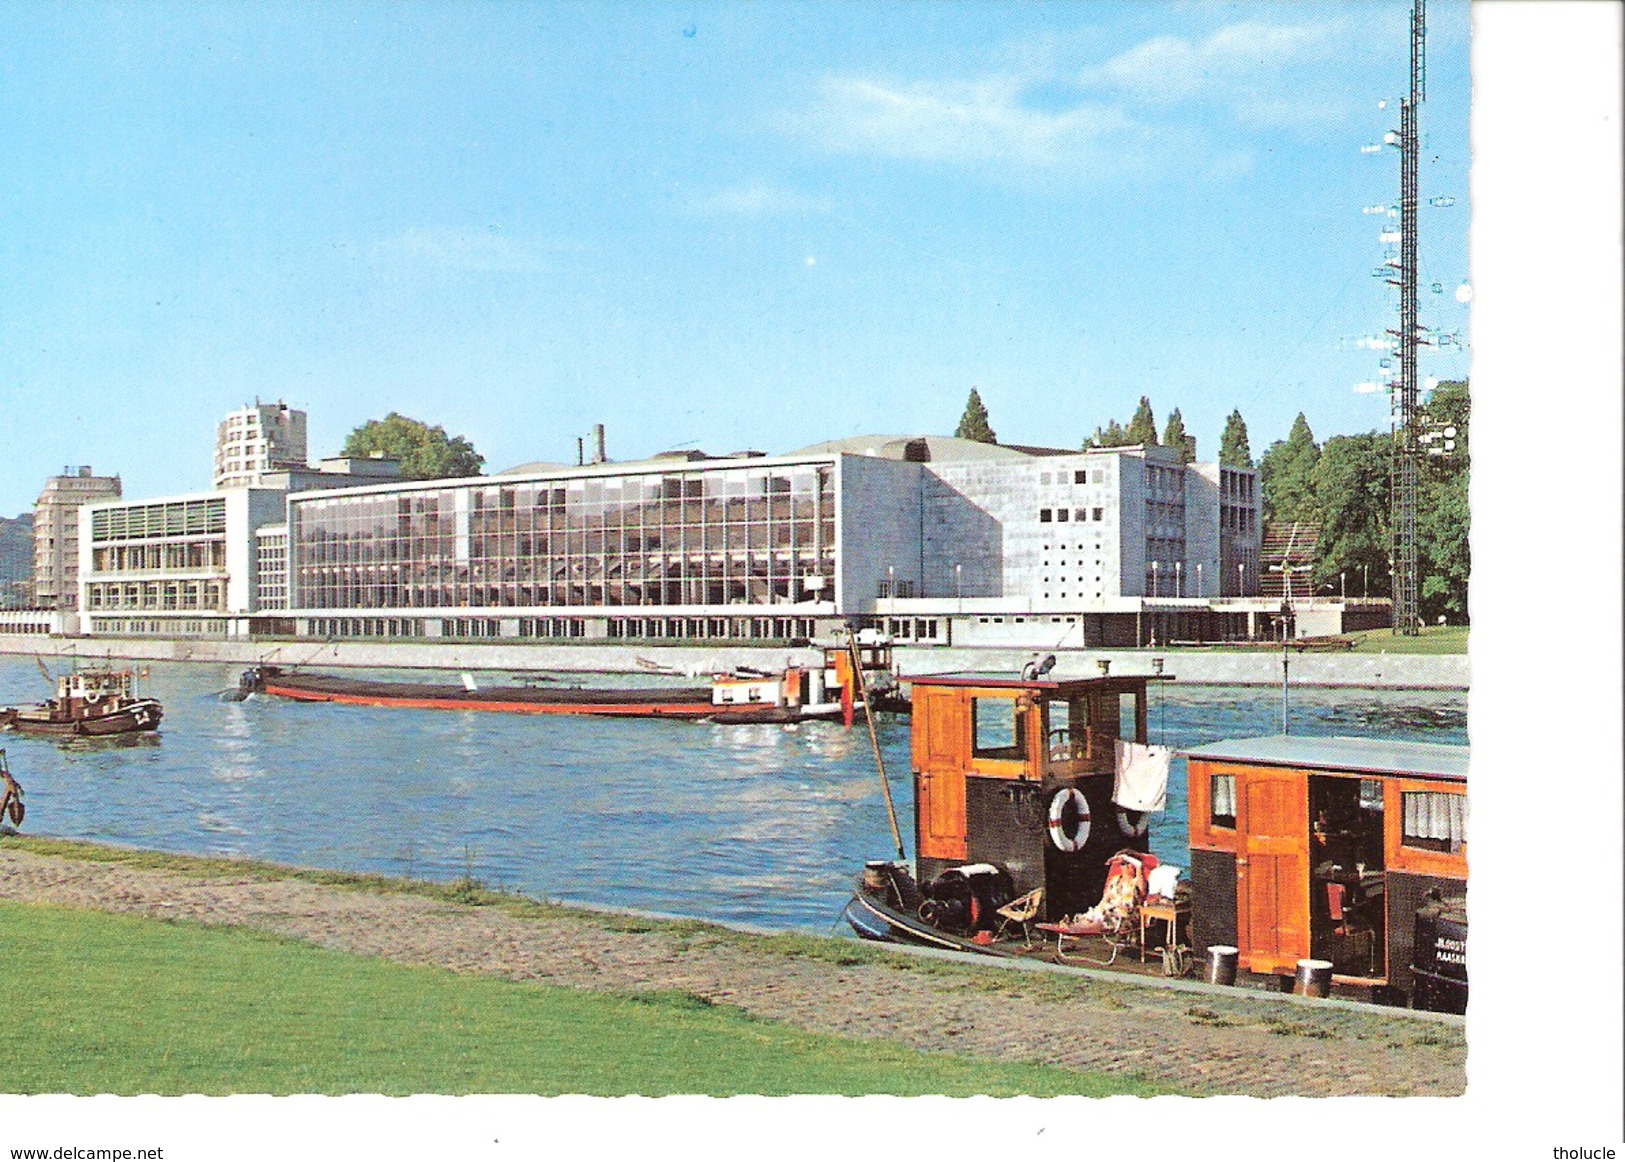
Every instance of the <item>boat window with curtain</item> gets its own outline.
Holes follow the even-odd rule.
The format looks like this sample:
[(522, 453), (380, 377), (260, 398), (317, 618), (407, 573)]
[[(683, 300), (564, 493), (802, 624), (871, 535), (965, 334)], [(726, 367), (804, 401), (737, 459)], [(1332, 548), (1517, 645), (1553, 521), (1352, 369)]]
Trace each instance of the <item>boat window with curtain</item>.
[(1402, 794), (1402, 844), (1407, 847), (1455, 853), (1462, 850), (1466, 842), (1466, 798), (1462, 795), (1443, 792), (1407, 792)]
[(1236, 824), (1235, 791), (1235, 783), (1234, 776), (1229, 774), (1212, 775), (1210, 791), (1210, 808), (1211, 825), (1215, 827), (1234, 828)]

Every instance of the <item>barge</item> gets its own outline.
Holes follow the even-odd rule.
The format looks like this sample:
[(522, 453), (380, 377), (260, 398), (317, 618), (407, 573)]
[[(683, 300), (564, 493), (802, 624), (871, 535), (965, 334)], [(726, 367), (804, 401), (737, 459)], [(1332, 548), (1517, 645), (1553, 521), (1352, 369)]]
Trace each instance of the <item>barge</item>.
[(529, 682), (518, 685), (481, 686), (471, 675), (464, 674), (462, 684), (391, 681), (287, 670), (267, 664), (246, 670), (239, 681), (238, 696), (256, 693), (297, 701), (403, 708), (488, 711), (508, 713), (687, 719), (731, 723), (783, 723), (839, 719), (850, 725), (855, 715), (895, 692), (889, 644), (854, 645), (826, 649), (822, 667), (789, 666), (777, 673), (741, 669), (713, 675), (707, 686), (610, 687), (588, 688)]

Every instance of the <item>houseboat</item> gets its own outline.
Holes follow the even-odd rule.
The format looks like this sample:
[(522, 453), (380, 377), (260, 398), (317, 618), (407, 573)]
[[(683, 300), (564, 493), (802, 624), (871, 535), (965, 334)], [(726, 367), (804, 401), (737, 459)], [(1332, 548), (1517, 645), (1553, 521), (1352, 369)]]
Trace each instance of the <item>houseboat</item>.
[(129, 670), (87, 669), (70, 672), (57, 678), (56, 697), (38, 705), (0, 709), (0, 728), (26, 733), (80, 736), (101, 736), (156, 731), (163, 715), (163, 707), (157, 699), (140, 696), (135, 673)]
[[(1167, 751), (1148, 747), (1148, 690), (1161, 674), (1064, 679), (976, 674), (945, 674), (912, 678), (911, 758), (917, 859), (911, 872), (904, 862), (871, 861), (843, 914), (859, 937), (1009, 955), (1054, 952), (1032, 944), (1030, 926), (1048, 924), (1058, 931), (1054, 951), (1075, 928), (1062, 924), (1066, 918), (1086, 915), (1103, 901), (1110, 869), (1128, 859), (1138, 871), (1156, 865), (1145, 852), (1149, 813), (1120, 805), (1126, 757), (1159, 759), (1165, 788)], [(997, 939), (1013, 918), (1029, 938), (1021, 945)]]
[(1305, 961), (1329, 967), (1334, 989), (1377, 1001), (1461, 1013), (1466, 1005), (1467, 747), (1385, 740), (1291, 736), (1216, 742), (1187, 752), (1189, 839), (1193, 891), (1192, 938), (1194, 946), (1235, 948), (1239, 968), (1257, 974), (1291, 978)]

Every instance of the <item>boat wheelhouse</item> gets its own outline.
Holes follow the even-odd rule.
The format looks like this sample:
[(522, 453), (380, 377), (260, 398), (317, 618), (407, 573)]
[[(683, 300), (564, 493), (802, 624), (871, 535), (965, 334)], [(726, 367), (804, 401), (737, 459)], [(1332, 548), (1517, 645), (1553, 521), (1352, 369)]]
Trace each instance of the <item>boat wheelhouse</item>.
[(1112, 803), (1119, 741), (1147, 743), (1149, 675), (1131, 675), (1068, 679), (1022, 678), (967, 673), (912, 678), (911, 764), (914, 772), (917, 872), (921, 885), (963, 864), (990, 864), (1007, 872), (1017, 896), (1043, 887), (1043, 912), (1048, 918), (1083, 912), (1100, 900), (1110, 858), (1125, 847), (1145, 844), (1146, 816), (1123, 810)]
[(1333, 983), (1368, 992), (1374, 999), (1461, 1011), (1466, 990), (1464, 901), (1467, 877), (1467, 746), (1366, 739), (1292, 736), (1216, 742), (1188, 751), (1188, 819), (1194, 906), (1191, 929), (1194, 945), (1236, 947), (1239, 967), (1257, 974), (1291, 975), (1303, 959), (1330, 963)]

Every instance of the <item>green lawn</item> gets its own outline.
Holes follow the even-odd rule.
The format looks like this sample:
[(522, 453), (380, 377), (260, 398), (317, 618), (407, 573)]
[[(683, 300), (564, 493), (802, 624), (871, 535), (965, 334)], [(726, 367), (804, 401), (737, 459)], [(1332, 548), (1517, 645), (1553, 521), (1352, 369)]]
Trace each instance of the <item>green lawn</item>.
[(760, 1093), (1060, 1095), (1151, 1094), (1160, 1090), (1122, 1078), (918, 1053), (875, 1043), (807, 1034), (681, 993), (599, 994), (398, 965), (248, 932), (0, 901), (0, 943), (6, 950), (6, 1062), (1, 1088), (16, 1093), (498, 1093), (628, 1095)]
[(1390, 629), (1372, 630), (1344, 635), (1358, 640), (1353, 652), (1359, 653), (1418, 654), (1436, 655), (1465, 654), (1468, 650), (1469, 626), (1425, 626), (1417, 636), (1407, 637), (1394, 634)]

